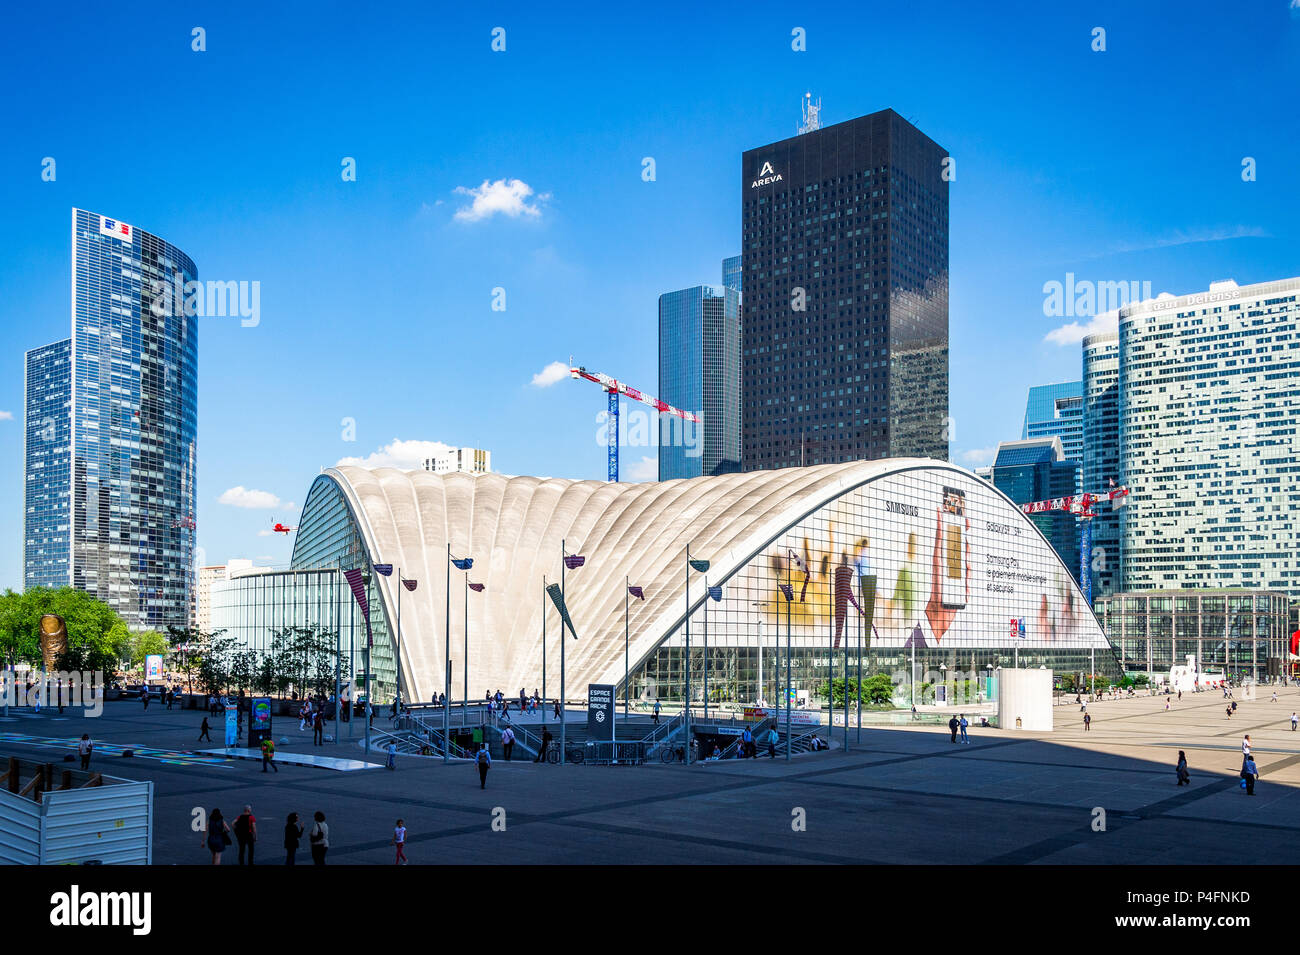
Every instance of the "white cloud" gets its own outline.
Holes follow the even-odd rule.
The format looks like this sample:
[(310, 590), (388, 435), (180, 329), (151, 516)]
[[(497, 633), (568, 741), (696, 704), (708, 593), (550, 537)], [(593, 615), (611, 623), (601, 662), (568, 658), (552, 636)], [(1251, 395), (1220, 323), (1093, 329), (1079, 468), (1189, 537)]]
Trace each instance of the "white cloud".
[(1085, 325), (1075, 321), (1049, 331), (1043, 340), (1062, 346), (1079, 345), (1084, 337), (1104, 332), (1116, 331), (1118, 327), (1118, 313), (1115, 309), (1093, 316)]
[(541, 204), (550, 199), (550, 193), (537, 194), (533, 203), (528, 199), (535, 196), (531, 186), (519, 179), (501, 179), (491, 183), (485, 179), (479, 187), (456, 187), (454, 193), (471, 197), (471, 204), (458, 209), (453, 218), (463, 222), (474, 222), (484, 220), (498, 213), (513, 218), (525, 217), (536, 218), (541, 215)]
[(218, 497), (218, 503), (230, 506), (248, 509), (269, 509), (283, 507), (292, 507), (292, 503), (287, 505), (271, 492), (249, 489), (242, 486), (236, 486), (225, 491)]
[(0, 420), (13, 420), (13, 413), (9, 411), (0, 411)]
[(557, 383), (569, 375), (570, 369), (567, 364), (557, 361), (553, 361), (532, 377), (531, 384), (536, 387), (543, 388), (548, 387)]
[(620, 481), (641, 482), (656, 481), (658, 477), (658, 458), (645, 456), (630, 465), (620, 464)]
[(971, 467), (978, 467), (992, 464), (996, 454), (997, 445), (990, 447), (965, 450), (957, 453), (959, 461)]
[(267, 537), (272, 536), (275, 532), (271, 530), (267, 529), (257, 531), (257, 536), (262, 537)]
[(406, 440), (395, 438), (392, 442), (363, 457), (344, 457), (337, 462), (336, 466), (352, 465), (367, 468), (396, 468), (402, 470), (422, 470), (426, 459), (452, 449), (451, 445), (436, 441)]

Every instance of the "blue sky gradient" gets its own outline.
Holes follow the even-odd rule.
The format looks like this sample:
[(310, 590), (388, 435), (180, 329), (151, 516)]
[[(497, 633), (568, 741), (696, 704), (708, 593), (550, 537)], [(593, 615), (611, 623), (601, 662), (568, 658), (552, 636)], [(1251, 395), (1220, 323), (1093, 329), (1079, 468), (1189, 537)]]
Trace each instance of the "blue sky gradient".
[[(265, 535), (274, 519), (292, 522), (318, 469), (404, 439), (488, 447), (499, 471), (603, 479), (606, 466), (596, 420), (606, 401), (596, 386), (565, 380), (541, 390), (530, 381), (549, 362), (575, 360), (655, 392), (658, 294), (719, 279), (721, 258), (740, 252), (741, 151), (794, 134), (803, 92), (821, 96), (827, 125), (892, 106), (957, 158), (951, 194), (951, 403), (956, 421), (954, 461), (985, 464), (996, 441), (1018, 437), (1028, 385), (1079, 376), (1079, 348), (1045, 339), (1063, 320), (1043, 316), (1045, 281), (1149, 281), (1156, 292), (1187, 293), (1229, 276), (1242, 283), (1300, 275), (1300, 12), (1290, 0), (1248, 0), (1228, 8), (1216, 3), (973, 4), (969, 3), (572, 6), (493, 4), (471, 12), (425, 4), (64, 4), (56, 14), (14, 7), (0, 41), (6, 253), (0, 257), (0, 349), (10, 373), (0, 376), (0, 500), (0, 586), (22, 585), (22, 352), (69, 335), (69, 208), (79, 205), (150, 230), (189, 252), (204, 279), (261, 282), (261, 324), (249, 329), (233, 317), (202, 320), (199, 349), (199, 543), (209, 564), (240, 556), (287, 562), (290, 541)], [(537, 214), (456, 220), (471, 198), (457, 190), (512, 177), (529, 184)], [(281, 505), (257, 510), (217, 502), (233, 486), (270, 492)], [(642, 471), (654, 448), (624, 448), (624, 474)], [(191, 51), (192, 27), (205, 27), (207, 52)], [(341, 181), (342, 157), (356, 158), (357, 181)], [(1242, 158), (1256, 159), (1258, 180), (1242, 182)], [(57, 181), (41, 181), (42, 158), (56, 159)], [(1106, 29), (1106, 52), (1091, 51), (1093, 27)], [(506, 52), (489, 49), (496, 26), (506, 28)], [(791, 50), (793, 28), (806, 29), (807, 51)], [(506, 311), (491, 310), (493, 288), (506, 289)], [(656, 181), (641, 179), (645, 156), (656, 160)], [(355, 419), (355, 441), (343, 441), (344, 418)]]

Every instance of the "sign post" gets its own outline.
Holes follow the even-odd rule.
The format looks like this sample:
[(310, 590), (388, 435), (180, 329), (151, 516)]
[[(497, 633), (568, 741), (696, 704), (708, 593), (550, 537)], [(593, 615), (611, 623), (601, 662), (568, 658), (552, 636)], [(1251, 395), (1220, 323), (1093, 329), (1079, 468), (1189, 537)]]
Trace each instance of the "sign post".
[[(587, 730), (588, 738), (594, 742), (609, 742), (613, 746), (615, 742), (615, 686), (611, 684), (588, 684)], [(613, 761), (617, 762), (616, 749), (613, 755)]]

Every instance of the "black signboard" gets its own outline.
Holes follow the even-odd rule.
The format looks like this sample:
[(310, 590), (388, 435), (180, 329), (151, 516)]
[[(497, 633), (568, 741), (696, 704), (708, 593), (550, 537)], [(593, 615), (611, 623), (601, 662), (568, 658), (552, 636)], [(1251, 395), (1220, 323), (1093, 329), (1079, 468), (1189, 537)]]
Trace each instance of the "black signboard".
[(614, 741), (615, 689), (614, 685), (600, 684), (588, 684), (588, 721), (587, 728), (589, 738), (594, 741)]

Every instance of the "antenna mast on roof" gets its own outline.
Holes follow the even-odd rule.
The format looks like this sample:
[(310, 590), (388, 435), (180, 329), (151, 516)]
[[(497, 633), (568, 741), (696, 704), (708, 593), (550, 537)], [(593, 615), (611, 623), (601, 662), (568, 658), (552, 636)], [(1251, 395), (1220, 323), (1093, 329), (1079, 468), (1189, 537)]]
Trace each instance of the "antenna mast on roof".
[(820, 112), (822, 107), (820, 96), (814, 104), (811, 97), (811, 92), (807, 92), (802, 103), (802, 122), (798, 130), (798, 134), (804, 134), (821, 128)]

